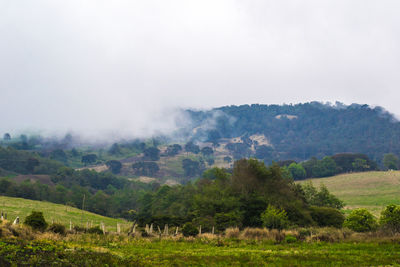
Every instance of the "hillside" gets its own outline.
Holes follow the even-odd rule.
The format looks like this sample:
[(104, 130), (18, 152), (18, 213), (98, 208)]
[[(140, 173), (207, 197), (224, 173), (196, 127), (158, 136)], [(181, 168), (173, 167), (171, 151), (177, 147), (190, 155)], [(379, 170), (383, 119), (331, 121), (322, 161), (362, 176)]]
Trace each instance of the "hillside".
[(125, 220), (106, 217), (82, 210), (68, 206), (42, 201), (38, 201), (19, 198), (0, 196), (0, 211), (7, 213), (8, 221), (13, 221), (18, 216), (21, 222), (23, 222), (26, 216), (30, 214), (33, 211), (42, 211), (45, 218), (48, 223), (54, 222), (61, 223), (69, 227), (70, 220), (73, 225), (77, 225), (86, 226), (87, 221), (94, 226), (99, 225), (102, 221), (111, 231), (115, 231), (117, 223), (118, 223), (126, 227), (129, 223)]
[(389, 204), (400, 204), (400, 171), (376, 171), (372, 172), (368, 172), (345, 174), (335, 176), (326, 178), (320, 178), (310, 179), (300, 182), (302, 183), (310, 181), (316, 186), (322, 184), (326, 185), (329, 191), (345, 202), (345, 209), (365, 208), (371, 211), (375, 215), (379, 215), (382, 209)]

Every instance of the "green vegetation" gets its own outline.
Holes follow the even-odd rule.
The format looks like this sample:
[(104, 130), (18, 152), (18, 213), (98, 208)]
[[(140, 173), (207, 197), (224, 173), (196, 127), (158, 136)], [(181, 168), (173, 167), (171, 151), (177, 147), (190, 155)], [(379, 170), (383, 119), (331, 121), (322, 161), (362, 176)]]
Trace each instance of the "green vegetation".
[(348, 212), (353, 209), (362, 208), (366, 209), (376, 216), (379, 216), (384, 207), (391, 204), (400, 205), (400, 171), (395, 171), (379, 172), (375, 171), (373, 172), (367, 172), (347, 174), (343, 174), (327, 178), (311, 179), (300, 183), (302, 184), (311, 181), (317, 187), (323, 184), (327, 187), (330, 193), (334, 195), (345, 203), (345, 207), (344, 211)]
[(35, 211), (31, 211), (33, 212), (25, 218), (24, 223), (25, 224), (31, 227), (35, 230), (38, 230), (43, 231), (47, 228), (48, 224), (45, 220), (42, 212)]
[(352, 230), (358, 232), (366, 232), (370, 231), (375, 230), (378, 226), (376, 219), (370, 212), (365, 209), (355, 209), (348, 215), (344, 223), (344, 226), (347, 227)]

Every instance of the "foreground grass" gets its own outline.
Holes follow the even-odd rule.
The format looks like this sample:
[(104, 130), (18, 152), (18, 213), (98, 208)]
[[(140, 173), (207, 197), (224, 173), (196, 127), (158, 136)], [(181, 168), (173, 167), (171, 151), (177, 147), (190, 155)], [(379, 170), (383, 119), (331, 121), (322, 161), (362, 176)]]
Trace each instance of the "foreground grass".
[(38, 211), (42, 211), (46, 221), (50, 223), (53, 221), (56, 222), (61, 223), (69, 227), (70, 220), (75, 225), (84, 225), (88, 222), (94, 225), (98, 225), (102, 222), (113, 231), (116, 231), (117, 222), (123, 226), (128, 225), (128, 222), (124, 220), (111, 218), (92, 213), (68, 206), (41, 201), (37, 201), (11, 197), (0, 196), (0, 211), (7, 213), (8, 221), (13, 221), (18, 216), (21, 222), (34, 210)]
[(391, 242), (385, 243), (372, 242), (354, 243), (297, 242), (290, 244), (276, 244), (264, 241), (224, 239), (211, 240), (207, 239), (140, 239), (121, 240), (121, 241), (90, 237), (86, 236), (80, 241), (58, 241), (44, 240), (28, 241), (6, 240), (0, 241), (0, 265), (5, 266), (26, 264), (32, 266), (49, 265), (85, 266), (98, 264), (112, 266), (272, 266), (357, 266), (400, 265), (400, 244)]
[(400, 204), (400, 171), (374, 171), (372, 172), (365, 172), (348, 174), (344, 174), (326, 178), (317, 178), (305, 180), (306, 181), (311, 181), (315, 186), (319, 186), (322, 183), (327, 186), (328, 190), (346, 203), (345, 209), (350, 210), (358, 208), (366, 208), (375, 215), (378, 216), (384, 207), (390, 204)]

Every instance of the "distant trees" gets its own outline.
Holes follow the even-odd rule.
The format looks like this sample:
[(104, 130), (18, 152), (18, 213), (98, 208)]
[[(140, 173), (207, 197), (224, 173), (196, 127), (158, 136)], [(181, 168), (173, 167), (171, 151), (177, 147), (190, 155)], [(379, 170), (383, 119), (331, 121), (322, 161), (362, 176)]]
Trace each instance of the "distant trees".
[(199, 146), (194, 144), (192, 141), (189, 141), (189, 142), (185, 144), (185, 151), (187, 152), (191, 152), (195, 154), (197, 154), (201, 151), (200, 150)]
[(315, 206), (326, 207), (331, 207), (336, 209), (340, 209), (344, 207), (344, 203), (335, 196), (329, 192), (326, 186), (322, 184), (321, 183), (319, 190), (316, 189), (311, 182), (309, 182), (302, 185), (302, 189), (304, 193), (305, 198), (308, 204)]
[(184, 170), (184, 175), (187, 177), (193, 177), (197, 175), (200, 175), (203, 169), (202, 166), (199, 161), (195, 161), (190, 159), (183, 159), (182, 162), (182, 167)]
[(143, 152), (144, 154), (144, 158), (149, 160), (156, 161), (160, 159), (160, 150), (158, 148), (154, 147), (148, 147), (150, 148), (146, 148)]
[(214, 152), (212, 148), (210, 147), (204, 147), (201, 149), (201, 153), (206, 157), (213, 155)]
[(6, 141), (12, 140), (11, 139), (11, 135), (9, 133), (5, 133), (3, 137), (3, 140)]
[(178, 144), (172, 144), (174, 145), (169, 145), (166, 150), (166, 155), (170, 156), (174, 156), (178, 154), (179, 154), (182, 149), (182, 147)]
[(83, 155), (81, 159), (81, 162), (84, 163), (85, 166), (89, 164), (92, 164), (96, 162), (97, 160), (97, 155), (95, 154), (85, 154), (87, 155)]
[(385, 154), (383, 158), (383, 164), (386, 169), (390, 169), (397, 170), (399, 169), (400, 162), (397, 156), (391, 153), (387, 154)]
[(132, 164), (132, 168), (136, 176), (137, 175), (150, 176), (154, 176), (159, 170), (159, 166), (154, 162), (146, 162), (140, 161), (142, 162), (137, 162)]
[(119, 145), (117, 144), (119, 143), (114, 143), (110, 148), (108, 151), (109, 154), (112, 155), (117, 155), (121, 154), (121, 149)]
[(50, 158), (61, 162), (66, 163), (68, 158), (67, 157), (66, 153), (61, 149), (57, 149), (53, 150), (50, 154)]
[(113, 174), (119, 174), (121, 170), (122, 166), (121, 162), (117, 160), (110, 160), (106, 162), (106, 166), (110, 169)]

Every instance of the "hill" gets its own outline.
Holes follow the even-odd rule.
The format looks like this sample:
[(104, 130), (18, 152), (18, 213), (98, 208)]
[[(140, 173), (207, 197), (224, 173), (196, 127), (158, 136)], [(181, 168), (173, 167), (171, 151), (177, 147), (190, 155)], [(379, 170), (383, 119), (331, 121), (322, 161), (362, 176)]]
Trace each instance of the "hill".
[(301, 181), (300, 183), (311, 181), (316, 186), (323, 184), (328, 188), (330, 192), (346, 203), (345, 209), (350, 210), (357, 208), (365, 208), (372, 212), (375, 215), (379, 215), (381, 211), (386, 205), (393, 204), (400, 205), (400, 171), (374, 171), (372, 172), (368, 172), (345, 174), (324, 178), (317, 178)]
[(18, 216), (21, 222), (23, 222), (26, 216), (30, 214), (32, 210), (38, 211), (42, 211), (45, 218), (48, 223), (55, 222), (61, 223), (69, 227), (70, 220), (74, 226), (75, 225), (86, 226), (87, 221), (94, 226), (99, 225), (101, 221), (105, 224), (106, 228), (113, 229), (115, 231), (117, 223), (121, 224), (122, 226), (130, 224), (126, 221), (121, 219), (117, 219), (106, 217), (85, 211), (73, 207), (42, 201), (38, 201), (19, 198), (0, 196), (0, 211), (7, 213), (8, 221), (13, 221)]
[[(391, 152), (400, 155), (400, 143), (396, 141), (400, 135), (400, 122), (391, 114), (380, 107), (371, 107), (367, 105), (352, 104), (348, 106), (338, 103), (334, 105), (315, 102), (292, 105), (262, 105), (258, 104), (235, 106), (227, 106), (204, 111), (187, 111), (193, 123), (191, 135), (193, 139), (209, 141), (217, 144), (224, 138), (241, 137), (243, 145), (230, 146), (236, 159), (244, 156), (253, 155), (268, 162), (290, 159), (300, 161), (308, 159), (314, 156), (320, 158), (324, 156), (347, 152), (367, 154), (373, 160), (381, 162), (383, 154)], [(251, 139), (252, 135), (261, 135), (269, 142), (262, 145)], [(255, 154), (250, 148), (255, 145)], [(257, 153), (257, 149), (262, 149), (261, 153)]]

